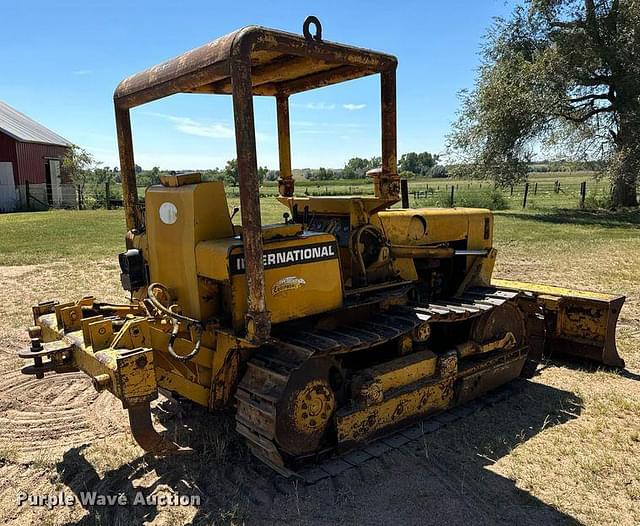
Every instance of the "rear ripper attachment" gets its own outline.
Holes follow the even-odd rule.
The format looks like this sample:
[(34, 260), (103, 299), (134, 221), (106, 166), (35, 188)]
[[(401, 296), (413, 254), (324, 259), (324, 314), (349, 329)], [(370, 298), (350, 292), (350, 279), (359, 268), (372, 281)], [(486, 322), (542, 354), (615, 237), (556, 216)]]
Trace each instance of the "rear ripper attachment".
[(159, 435), (152, 425), (150, 410), (150, 402), (158, 397), (153, 352), (148, 324), (143, 317), (144, 311), (137, 305), (117, 305), (98, 303), (91, 297), (86, 297), (75, 303), (61, 304), (55, 301), (41, 303), (33, 307), (34, 325), (29, 331), (31, 342), (30, 348), (19, 353), (20, 358), (33, 360), (33, 364), (23, 367), (22, 372), (42, 379), (47, 372), (64, 373), (82, 371), (88, 375), (97, 391), (107, 390), (120, 400), (128, 413), (132, 434), (137, 443), (146, 451), (159, 455), (187, 450)]

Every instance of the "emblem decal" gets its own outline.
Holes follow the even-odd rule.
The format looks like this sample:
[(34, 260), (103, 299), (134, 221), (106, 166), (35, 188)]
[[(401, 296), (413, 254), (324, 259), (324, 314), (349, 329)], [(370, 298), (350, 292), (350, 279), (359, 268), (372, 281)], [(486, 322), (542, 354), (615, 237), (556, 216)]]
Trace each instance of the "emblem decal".
[(297, 289), (302, 287), (306, 285), (306, 281), (302, 278), (297, 277), (293, 276), (289, 276), (279, 280), (273, 284), (272, 289), (272, 295), (276, 296), (277, 295), (284, 292)]
[[(263, 254), (263, 263), (265, 270), (273, 268), (285, 267), (299, 264), (312, 263), (339, 258), (336, 243), (332, 241), (322, 243), (272, 249), (266, 249)], [(237, 253), (230, 256), (230, 270), (233, 275), (245, 273), (245, 262), (243, 253)]]

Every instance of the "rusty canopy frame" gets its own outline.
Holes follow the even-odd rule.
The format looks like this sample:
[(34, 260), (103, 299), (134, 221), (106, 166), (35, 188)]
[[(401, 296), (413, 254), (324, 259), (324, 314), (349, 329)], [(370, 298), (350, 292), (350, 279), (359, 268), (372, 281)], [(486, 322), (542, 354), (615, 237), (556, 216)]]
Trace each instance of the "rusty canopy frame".
[[(276, 100), (280, 170), (279, 193), (284, 196), (292, 196), (294, 188), (291, 170), (288, 97), (295, 93), (375, 74), (381, 74), (382, 173), (393, 175), (397, 169), (396, 110), (396, 57), (365, 49), (322, 41), (320, 24), (313, 16), (305, 21), (303, 36), (256, 26), (245, 27), (198, 48), (123, 80), (116, 89), (114, 95), (116, 122), (127, 229), (141, 228), (137, 214), (138, 200), (130, 116), (131, 108), (178, 93), (232, 94), (239, 178), (241, 211), (248, 291), (247, 337), (257, 342), (264, 341), (270, 334), (270, 316), (265, 303), (263, 253), (253, 103), (253, 95), (275, 96)], [(309, 23), (316, 26), (315, 36), (308, 33)]]

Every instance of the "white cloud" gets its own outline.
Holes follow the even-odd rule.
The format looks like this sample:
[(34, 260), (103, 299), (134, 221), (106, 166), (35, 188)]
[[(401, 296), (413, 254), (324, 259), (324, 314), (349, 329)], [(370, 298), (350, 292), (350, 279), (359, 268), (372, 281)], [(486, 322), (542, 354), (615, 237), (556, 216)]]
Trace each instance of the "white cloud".
[(81, 69), (77, 70), (75, 70), (71, 73), (74, 75), (79, 76), (84, 76), (89, 75), (93, 73), (93, 71), (89, 69)]
[[(334, 110), (338, 107), (335, 103), (318, 102), (310, 102), (303, 104), (295, 104), (296, 106), (304, 108), (304, 109), (313, 110), (329, 111)], [(349, 111), (354, 111), (364, 109), (366, 106), (366, 104), (360, 104), (349, 103), (340, 105), (340, 107)]]
[(220, 139), (229, 139), (234, 137), (234, 129), (224, 123), (219, 122), (207, 123), (187, 117), (174, 116), (160, 113), (150, 112), (146, 114), (168, 120), (174, 123), (176, 130), (186, 134), (204, 137)]
[[(187, 117), (175, 116), (161, 113), (151, 112), (147, 112), (144, 114), (165, 119), (174, 123), (176, 130), (189, 135), (218, 139), (233, 139), (235, 136), (235, 131), (233, 127), (223, 122), (208, 122), (200, 121)], [(261, 132), (256, 130), (256, 139), (260, 141), (274, 141), (274, 136), (270, 134)]]
[(316, 102), (311, 102), (303, 105), (302, 106), (307, 109), (314, 110), (334, 110), (336, 107), (336, 105), (332, 103)]
[(180, 131), (187, 134), (205, 137), (226, 139), (235, 137), (232, 129), (223, 123), (216, 123), (208, 124), (200, 123), (189, 118), (176, 118), (172, 121), (176, 122), (176, 128)]
[(364, 127), (364, 125), (359, 123), (339, 123), (323, 122), (301, 121), (292, 121), (291, 126), (294, 134), (311, 135), (333, 135), (342, 134), (350, 132), (360, 132)]

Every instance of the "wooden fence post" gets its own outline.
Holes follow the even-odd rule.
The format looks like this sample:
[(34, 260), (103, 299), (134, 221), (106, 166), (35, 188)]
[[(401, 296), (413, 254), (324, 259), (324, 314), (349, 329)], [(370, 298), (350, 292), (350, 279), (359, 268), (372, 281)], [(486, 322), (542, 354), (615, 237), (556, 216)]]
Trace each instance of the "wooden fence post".
[(586, 185), (588, 184), (584, 180), (581, 184), (580, 189), (580, 207), (583, 208), (585, 207), (586, 191)]
[(450, 207), (453, 208), (454, 206), (454, 198), (455, 186), (453, 185), (451, 186), (450, 203)]
[(527, 200), (529, 189), (529, 183), (527, 182), (526, 181), (524, 189), (523, 204), (522, 206), (524, 210), (526, 208)]
[(106, 181), (105, 184), (105, 199), (106, 209), (109, 210), (110, 210), (110, 194), (109, 181)]
[(27, 210), (30, 210), (30, 190), (29, 186), (30, 184), (28, 180), (25, 183), (26, 200), (26, 204)]
[(534, 196), (536, 196), (537, 195), (538, 183), (536, 182), (534, 186)]
[(401, 198), (402, 206), (403, 209), (407, 209), (410, 207), (409, 204), (409, 199), (408, 182), (406, 178), (402, 178), (400, 181)]

